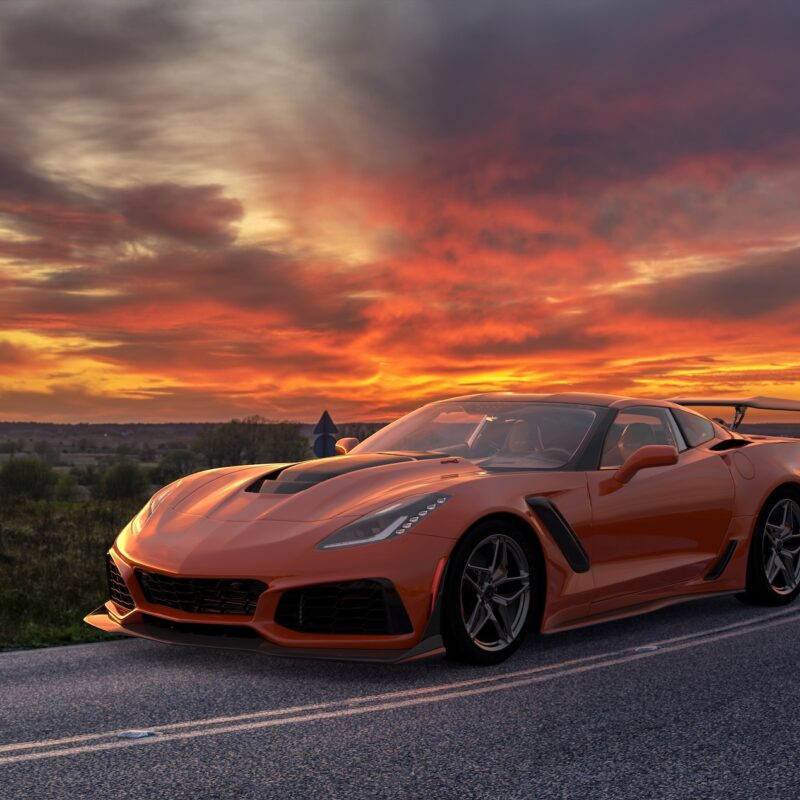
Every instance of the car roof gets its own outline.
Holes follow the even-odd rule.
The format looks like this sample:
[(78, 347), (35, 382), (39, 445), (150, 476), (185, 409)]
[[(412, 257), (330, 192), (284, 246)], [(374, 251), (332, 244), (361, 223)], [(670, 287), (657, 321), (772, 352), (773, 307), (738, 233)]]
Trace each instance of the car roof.
[(545, 393), (489, 392), (448, 398), (437, 402), (470, 401), (501, 402), (519, 402), (565, 404), (579, 404), (612, 408), (623, 408), (637, 406), (678, 407), (673, 402), (655, 399), (634, 398), (616, 395), (594, 393), (572, 392), (546, 394)]

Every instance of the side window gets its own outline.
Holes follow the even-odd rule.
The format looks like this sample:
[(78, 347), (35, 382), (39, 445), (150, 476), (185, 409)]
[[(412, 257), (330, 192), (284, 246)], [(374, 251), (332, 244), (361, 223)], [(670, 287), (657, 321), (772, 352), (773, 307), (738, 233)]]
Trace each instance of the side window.
[(674, 446), (679, 450), (686, 449), (681, 436), (668, 410), (660, 407), (637, 407), (623, 410), (619, 412), (607, 435), (600, 464), (601, 468), (615, 468), (620, 466), (630, 455), (643, 446), (655, 444), (664, 444)]
[(713, 424), (706, 418), (690, 412), (679, 409), (673, 409), (672, 412), (676, 418), (679, 426), (689, 447), (695, 447), (716, 437)]

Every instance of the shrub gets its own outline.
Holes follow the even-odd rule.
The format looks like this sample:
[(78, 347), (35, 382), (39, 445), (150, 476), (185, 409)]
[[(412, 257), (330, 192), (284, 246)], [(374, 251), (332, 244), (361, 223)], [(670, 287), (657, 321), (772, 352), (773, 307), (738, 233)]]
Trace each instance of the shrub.
[(196, 454), (188, 450), (172, 450), (164, 454), (156, 467), (151, 470), (153, 483), (163, 486), (197, 470), (198, 466), (198, 458)]
[(51, 466), (38, 457), (13, 457), (0, 468), (0, 495), (7, 497), (42, 499), (50, 496), (57, 479), (56, 473)]
[(52, 443), (42, 440), (34, 442), (34, 451), (38, 457), (52, 466), (58, 465), (60, 461), (60, 452)]
[(80, 499), (81, 495), (77, 478), (72, 473), (62, 473), (59, 477), (55, 486), (54, 495), (55, 499), (62, 502), (74, 502)]
[(103, 474), (98, 484), (98, 492), (103, 498), (111, 500), (125, 500), (142, 499), (146, 495), (150, 485), (146, 472), (139, 464), (128, 460), (121, 460), (110, 466)]

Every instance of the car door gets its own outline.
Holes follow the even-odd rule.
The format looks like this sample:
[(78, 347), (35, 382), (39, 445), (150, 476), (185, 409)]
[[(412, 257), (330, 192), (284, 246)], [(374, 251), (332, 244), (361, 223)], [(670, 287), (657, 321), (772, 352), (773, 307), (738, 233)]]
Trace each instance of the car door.
[[(703, 577), (719, 555), (732, 517), (734, 482), (722, 455), (703, 446), (691, 448), (687, 446), (668, 408), (643, 406), (620, 410), (607, 435), (599, 470), (587, 473), (592, 511), (591, 559), (596, 591), (591, 612), (598, 613), (636, 602), (630, 595), (648, 593)], [(616, 469), (633, 451), (648, 444), (673, 444), (680, 453), (675, 465), (640, 470), (627, 484), (609, 488), (608, 480)]]

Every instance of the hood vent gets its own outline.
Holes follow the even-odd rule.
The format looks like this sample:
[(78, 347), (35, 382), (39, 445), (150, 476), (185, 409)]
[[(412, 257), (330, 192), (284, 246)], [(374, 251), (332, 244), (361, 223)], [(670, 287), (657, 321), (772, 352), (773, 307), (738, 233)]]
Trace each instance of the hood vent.
[(301, 462), (270, 473), (249, 486), (247, 491), (265, 494), (294, 494), (334, 477), (356, 471), (390, 464), (440, 458), (446, 455), (441, 453), (408, 453), (392, 452), (348, 455)]

